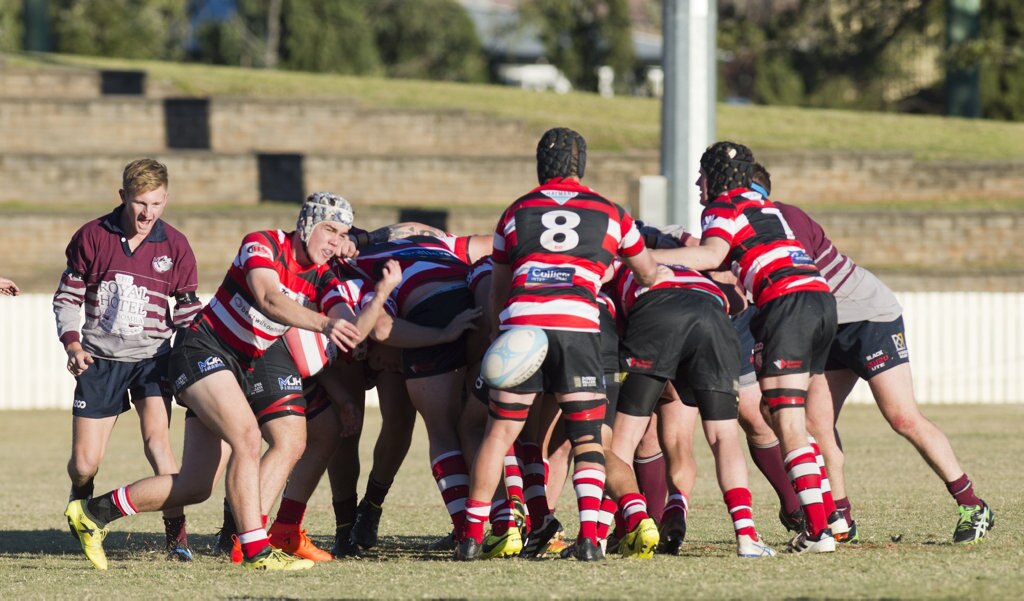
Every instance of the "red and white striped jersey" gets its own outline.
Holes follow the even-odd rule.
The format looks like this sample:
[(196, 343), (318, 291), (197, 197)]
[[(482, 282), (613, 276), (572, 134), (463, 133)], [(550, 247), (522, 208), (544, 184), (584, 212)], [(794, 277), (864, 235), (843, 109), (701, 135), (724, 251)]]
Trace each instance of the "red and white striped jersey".
[(471, 292), (475, 294), (477, 288), (482, 280), (491, 275), (493, 270), (493, 261), (492, 256), (488, 255), (477, 260), (471, 267), (467, 277), (467, 283)]
[(620, 262), (616, 262), (614, 275), (609, 285), (614, 292), (613, 298), (624, 316), (628, 318), (634, 304), (640, 296), (652, 290), (669, 289), (681, 289), (694, 290), (709, 294), (722, 304), (723, 310), (727, 310), (728, 304), (726, 297), (717, 284), (697, 271), (683, 266), (666, 264), (673, 274), (671, 278), (647, 288), (637, 282), (632, 271)]
[(500, 317), (500, 329), (523, 325), (532, 325), (547, 329), (587, 332), (599, 332), (599, 315), (596, 300), (602, 277), (615, 256), (634, 256), (643, 251), (643, 242), (631, 216), (618, 206), (577, 181), (554, 179), (524, 195), (506, 209), (495, 228), (493, 263), (510, 265), (513, 272), (512, 289)]
[(814, 261), (797, 239), (778, 207), (758, 192), (745, 188), (736, 188), (714, 199), (705, 209), (702, 216), (703, 238), (715, 237), (722, 238), (731, 246), (727, 257), (744, 286), (751, 294), (758, 308), (778, 297), (795, 292), (806, 291), (830, 292), (828, 285), (821, 276)]
[(282, 292), (303, 306), (326, 314), (336, 303), (345, 302), (339, 282), (328, 265), (300, 266), (293, 257), (292, 233), (279, 230), (267, 230), (248, 234), (243, 239), (241, 247), (220, 287), (209, 304), (202, 311), (201, 318), (209, 322), (217, 334), (224, 342), (244, 356), (257, 359), (289, 328), (269, 318), (257, 307), (245, 276), (251, 269), (264, 268), (273, 269), (278, 275)]
[(440, 237), (419, 235), (391, 241), (361, 249), (358, 256), (346, 260), (347, 264), (352, 267), (366, 279), (371, 280), (379, 279), (379, 271), (387, 260), (395, 259), (402, 269), (402, 280), (392, 293), (398, 308), (403, 309), (406, 300), (411, 292), (424, 283), (445, 282), (466, 282), (469, 269), (468, 245), (469, 237), (446, 236)]

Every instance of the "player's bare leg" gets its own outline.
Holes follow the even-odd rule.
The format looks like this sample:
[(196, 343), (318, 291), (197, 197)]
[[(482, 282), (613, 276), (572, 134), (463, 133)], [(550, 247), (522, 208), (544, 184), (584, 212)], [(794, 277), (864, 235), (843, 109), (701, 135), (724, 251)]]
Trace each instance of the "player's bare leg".
[(780, 442), (761, 411), (761, 391), (756, 382), (752, 385), (741, 387), (739, 393), (739, 422), (745, 433), (751, 457), (754, 463), (775, 490), (780, 502), (779, 519), (789, 531), (798, 532), (803, 531), (803, 510), (784, 466)]
[[(178, 473), (178, 465), (171, 447), (169, 433), (171, 409), (171, 399), (157, 396), (141, 398), (134, 403), (139, 416), (145, 455), (156, 475)], [(188, 544), (184, 511), (182, 507), (168, 509), (163, 512), (168, 558), (186, 561), (192, 561), (193, 555)]]
[(71, 492), (69, 500), (90, 498), (93, 492), (93, 481), (104, 456), (117, 417), (91, 418), (75, 416), (72, 419), (72, 442), (71, 455), (66, 468), (71, 481)]

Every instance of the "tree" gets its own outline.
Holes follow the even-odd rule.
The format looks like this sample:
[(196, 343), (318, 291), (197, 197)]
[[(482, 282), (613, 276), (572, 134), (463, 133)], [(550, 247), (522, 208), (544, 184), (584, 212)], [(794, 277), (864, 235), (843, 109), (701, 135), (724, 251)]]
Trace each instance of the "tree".
[(105, 0), (101, 2), (86, 0), (50, 0), (55, 51), (67, 53), (142, 59), (176, 60), (184, 56), (183, 41), (187, 31), (186, 0)]
[(1024, 120), (1024, 5), (1018, 0), (985, 0), (981, 7), (981, 33), (982, 45), (977, 49), (975, 58), (980, 66), (980, 79), (982, 111), (986, 118), (1013, 120)]
[(596, 91), (598, 82), (597, 68), (604, 65), (611, 66), (615, 72), (616, 85), (621, 89), (628, 87), (635, 63), (632, 42), (628, 0), (526, 0), (521, 8), (524, 21), (537, 27), (549, 60), (566, 74), (577, 88)]
[(293, 70), (355, 74), (374, 74), (381, 72), (381, 64), (368, 18), (365, 0), (333, 0), (326, 2), (314, 0), (286, 0), (282, 6), (281, 39), (281, 67)]
[(473, 23), (463, 7), (453, 0), (419, 0), (415, 2), (404, 0), (380, 0), (371, 3), (370, 14), (379, 53), (389, 76), (398, 77), (479, 82), (486, 78), (486, 66), (483, 51)]
[(18, 51), (22, 49), (22, 37), (23, 33), (21, 12), (23, 0), (0, 0), (0, 52), (5, 52)]

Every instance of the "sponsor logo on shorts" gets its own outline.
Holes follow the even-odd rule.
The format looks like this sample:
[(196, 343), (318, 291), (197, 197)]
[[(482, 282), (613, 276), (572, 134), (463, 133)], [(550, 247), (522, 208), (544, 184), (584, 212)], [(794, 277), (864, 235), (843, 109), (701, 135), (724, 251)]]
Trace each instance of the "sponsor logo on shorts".
[(633, 357), (628, 357), (626, 361), (628, 366), (633, 367), (639, 369), (653, 369), (653, 360), (640, 359)]
[(181, 390), (187, 382), (187, 378), (186, 374), (180, 374), (174, 383), (174, 389), (176, 392)]
[(168, 256), (162, 256), (154, 259), (152, 263), (153, 268), (160, 273), (164, 273), (168, 271), (172, 268), (173, 264), (173, 260)]
[(905, 340), (904, 332), (899, 332), (899, 333), (891, 335), (892, 340), (894, 344), (898, 354), (901, 359), (907, 358), (909, 354)]
[(252, 389), (252, 393), (254, 394), (258, 394), (264, 392), (264, 387), (262, 382), (257, 382), (253, 385)]
[(222, 358), (215, 356), (211, 356), (197, 363), (199, 369), (201, 373), (205, 373), (217, 369), (225, 367)]
[(776, 369), (782, 370), (787, 369), (798, 369), (802, 368), (803, 364), (803, 360), (791, 360), (779, 359), (772, 362)]
[(73, 404), (74, 409), (80, 409), (78, 410), (85, 409), (87, 405), (87, 404), (84, 400), (80, 399), (74, 399)]
[(574, 376), (573, 379), (574, 387), (580, 388), (587, 387), (597, 387), (597, 376)]
[(565, 203), (578, 195), (578, 192), (565, 191), (561, 190), (541, 190), (541, 193), (550, 198), (561, 205)]
[(570, 268), (550, 267), (532, 267), (528, 269), (526, 280), (526, 286), (565, 287), (571, 287), (573, 284), (574, 269)]
[(866, 367), (869, 371), (874, 372), (885, 367), (887, 362), (891, 358), (882, 351), (878, 351), (867, 358)]
[(291, 375), (284, 378), (278, 378), (278, 385), (280, 390), (285, 391), (302, 391), (302, 379), (295, 375)]

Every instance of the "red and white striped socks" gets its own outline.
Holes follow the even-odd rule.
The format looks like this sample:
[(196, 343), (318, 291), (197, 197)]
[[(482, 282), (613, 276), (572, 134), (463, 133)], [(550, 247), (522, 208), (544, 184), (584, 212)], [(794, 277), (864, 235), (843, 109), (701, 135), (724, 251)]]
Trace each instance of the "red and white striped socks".
[(752, 499), (751, 492), (746, 488), (734, 488), (725, 492), (723, 498), (732, 519), (736, 536), (746, 535), (756, 542), (758, 538), (752, 514)]
[(572, 477), (573, 484), (576, 495), (580, 519), (580, 538), (589, 538), (594, 544), (598, 544), (597, 529), (602, 499), (604, 495), (605, 474), (603, 470), (592, 467), (575, 470)]
[[(461, 531), (465, 517), (466, 505), (469, 489), (469, 472), (461, 451), (455, 450), (440, 454), (432, 460), (432, 472), (456, 532)], [(486, 513), (483, 520), (487, 519)]]
[(793, 484), (807, 520), (810, 535), (815, 536), (828, 527), (827, 518), (824, 509), (821, 488), (821, 474), (817, 464), (814, 452), (810, 445), (793, 450), (785, 456), (784, 462), (788, 475)]

